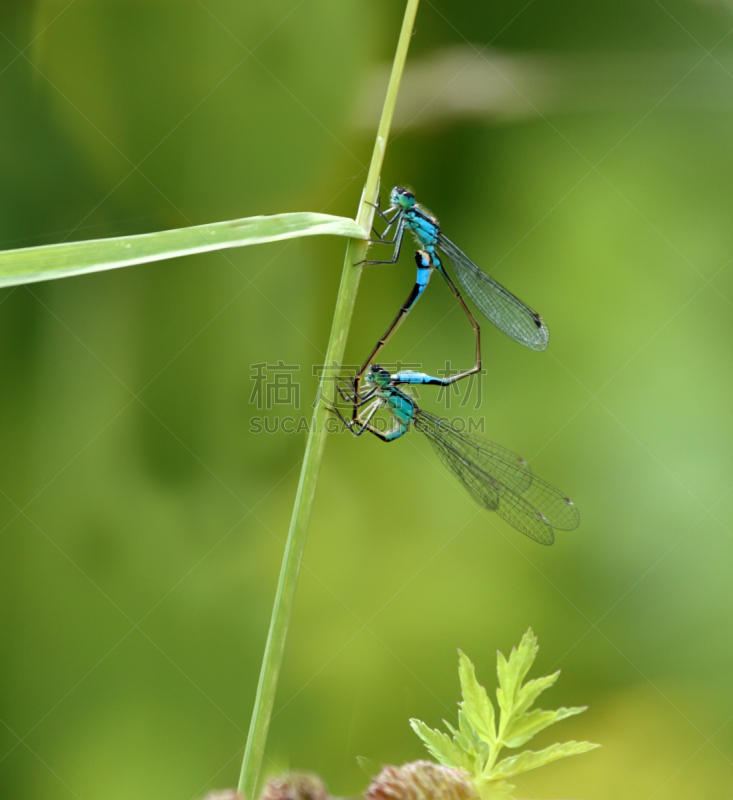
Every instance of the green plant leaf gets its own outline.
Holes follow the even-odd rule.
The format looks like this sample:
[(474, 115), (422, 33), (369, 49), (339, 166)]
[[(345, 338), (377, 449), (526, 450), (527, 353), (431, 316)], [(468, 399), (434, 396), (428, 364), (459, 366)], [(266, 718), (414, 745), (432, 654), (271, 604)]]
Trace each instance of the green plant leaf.
[(459, 650), (459, 676), (463, 700), (461, 707), (467, 721), (471, 727), (485, 743), (492, 747), (496, 744), (495, 710), (485, 689), (477, 682), (474, 665), (464, 653)]
[(436, 729), (432, 729), (423, 722), (412, 718), (409, 723), (417, 735), (422, 739), (430, 753), (443, 765), (451, 767), (460, 767), (472, 774), (474, 764), (469, 754), (464, 752), (449, 736)]
[(466, 753), (473, 755), (475, 753), (475, 749), (474, 741), (466, 735), (460, 730), (456, 730), (450, 723), (445, 720), (442, 721), (451, 734), (455, 743), (457, 744), (460, 749)]
[(541, 731), (553, 724), (569, 717), (583, 712), (588, 707), (574, 707), (570, 708), (561, 708), (550, 711), (539, 709), (519, 716), (504, 734), (504, 746), (511, 748), (520, 747)]
[(490, 749), (488, 743), (481, 739), (478, 734), (468, 721), (463, 710), (459, 707), (458, 715), (459, 729), (464, 737), (470, 742), (473, 752), (482, 756), (488, 755)]
[(532, 665), (539, 649), (536, 637), (530, 627), (524, 635), (518, 647), (512, 648), (508, 662), (501, 652), (497, 652), (497, 673), (499, 681), (499, 687), (497, 691), (497, 699), (503, 714), (510, 716), (516, 713), (514, 708), (517, 691)]
[(582, 742), (571, 741), (560, 744), (554, 744), (540, 751), (525, 751), (517, 755), (506, 758), (497, 764), (485, 778), (493, 781), (505, 779), (547, 764), (562, 758), (587, 752), (600, 746), (589, 742)]
[(0, 287), (29, 283), (102, 271), (192, 254), (314, 235), (338, 235), (362, 240), (369, 237), (353, 219), (309, 212), (300, 212), (255, 217), (132, 236), (74, 242), (4, 251), (0, 252)]
[(519, 691), (517, 694), (514, 710), (514, 714), (521, 714), (528, 710), (540, 694), (552, 686), (556, 682), (560, 675), (559, 669), (553, 674), (528, 681)]

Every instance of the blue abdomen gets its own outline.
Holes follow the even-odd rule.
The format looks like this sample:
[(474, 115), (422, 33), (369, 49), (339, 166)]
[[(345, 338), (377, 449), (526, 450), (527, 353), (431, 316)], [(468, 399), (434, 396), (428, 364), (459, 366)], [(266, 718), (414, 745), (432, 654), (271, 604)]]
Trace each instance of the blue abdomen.
[(391, 376), (392, 380), (396, 383), (413, 384), (425, 384), (435, 380), (435, 378), (424, 373), (410, 370), (406, 370), (397, 373)]

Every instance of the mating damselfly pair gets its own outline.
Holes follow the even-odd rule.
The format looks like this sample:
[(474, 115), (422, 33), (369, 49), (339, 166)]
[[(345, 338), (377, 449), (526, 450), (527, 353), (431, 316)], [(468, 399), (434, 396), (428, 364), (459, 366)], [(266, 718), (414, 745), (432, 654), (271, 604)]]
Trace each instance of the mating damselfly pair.
[[(383, 213), (377, 204), (377, 213), (386, 223), (386, 228), (373, 243), (395, 246), (391, 260), (365, 260), (364, 265), (397, 263), (406, 229), (412, 233), (420, 248), (415, 254), (417, 272), (415, 285), (393, 321), (354, 377), (340, 380), (337, 394), (351, 406), (351, 415), (346, 417), (334, 406), (330, 408), (357, 437), (367, 430), (385, 442), (396, 441), (412, 427), (426, 436), (440, 458), (481, 506), (497, 513), (516, 529), (538, 542), (549, 545), (554, 541), (554, 529), (573, 530), (580, 524), (576, 506), (563, 493), (534, 475), (525, 461), (511, 452), (477, 435), (459, 431), (439, 418), (419, 407), (415, 400), (398, 387), (405, 385), (446, 386), (481, 371), (480, 327), (446, 270), (440, 254), (449, 261), (460, 284), (470, 299), (494, 325), (517, 342), (537, 352), (547, 348), (550, 333), (539, 315), (483, 271), (443, 234), (436, 218), (416, 202), (413, 193), (399, 186), (391, 191), (389, 208)], [(439, 272), (463, 309), (474, 329), (476, 358), (473, 367), (445, 378), (408, 370), (392, 374), (373, 362), (412, 309), (427, 285), (433, 270)], [(393, 419), (393, 427), (385, 433), (373, 424), (374, 417), (382, 409)]]

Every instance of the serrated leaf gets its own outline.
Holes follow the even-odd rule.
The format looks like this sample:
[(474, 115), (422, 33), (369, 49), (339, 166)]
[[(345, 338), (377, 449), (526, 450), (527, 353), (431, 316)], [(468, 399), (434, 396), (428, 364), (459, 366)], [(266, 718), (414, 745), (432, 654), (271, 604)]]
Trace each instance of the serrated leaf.
[(462, 709), (467, 721), (480, 738), (491, 747), (495, 746), (496, 738), (495, 711), (486, 691), (478, 682), (476, 678), (474, 665), (463, 652), (459, 650), (459, 676), (463, 700)]
[(519, 646), (512, 649), (509, 661), (512, 668), (516, 675), (517, 685), (521, 685), (535, 660), (539, 649), (538, 640), (530, 627), (523, 636)]
[(537, 640), (530, 627), (523, 637), (518, 647), (512, 648), (508, 661), (500, 653), (497, 662), (497, 669), (499, 680), (499, 687), (497, 695), (501, 692), (503, 705), (508, 711), (512, 711), (518, 690), (537, 656), (538, 648)]
[(517, 755), (506, 758), (497, 764), (486, 777), (491, 780), (502, 780), (537, 768), (562, 758), (587, 752), (600, 746), (589, 742), (582, 742), (570, 741), (565, 743), (552, 745), (540, 751), (525, 751)]
[(538, 642), (530, 627), (522, 638), (519, 646), (512, 649), (508, 660), (498, 651), (497, 656), (497, 672), (499, 680), (499, 686), (496, 693), (501, 710), (498, 738), (504, 741), (506, 731), (521, 713), (518, 706), (518, 700), (521, 693), (521, 685), (536, 657), (538, 650)]
[(553, 685), (559, 677), (560, 671), (558, 670), (553, 674), (528, 681), (518, 692), (514, 708), (515, 714), (521, 714), (528, 710), (540, 694)]
[(499, 685), (496, 691), (496, 695), (500, 711), (500, 717), (503, 718), (509, 714), (513, 701), (512, 695), (507, 693), (503, 687), (509, 687), (511, 684), (511, 679), (509, 673), (509, 666), (507, 661), (502, 652), (497, 651), (497, 674)]
[(473, 751), (479, 754), (487, 754), (489, 750), (489, 745), (481, 739), (473, 727), (469, 723), (463, 710), (459, 708), (458, 715), (459, 729), (462, 734), (471, 744)]
[(524, 714), (517, 719), (504, 734), (503, 741), (504, 746), (511, 748), (516, 748), (523, 745), (541, 731), (553, 724), (574, 715), (581, 713), (586, 710), (586, 707), (573, 707), (547, 711), (540, 709)]
[(0, 287), (36, 282), (96, 272), (186, 255), (306, 236), (327, 234), (362, 239), (367, 238), (365, 232), (353, 219), (309, 212), (301, 212), (248, 218), (139, 235), (73, 242), (4, 251), (0, 252)]
[(452, 735), (455, 743), (467, 754), (472, 754), (475, 750), (471, 742), (461, 731), (454, 728), (450, 723), (443, 719), (443, 723)]
[(460, 767), (472, 773), (472, 763), (469, 755), (463, 752), (459, 746), (455, 744), (450, 737), (438, 730), (432, 729), (423, 722), (412, 718), (409, 723), (417, 735), (422, 739), (428, 750), (441, 764), (451, 767)]

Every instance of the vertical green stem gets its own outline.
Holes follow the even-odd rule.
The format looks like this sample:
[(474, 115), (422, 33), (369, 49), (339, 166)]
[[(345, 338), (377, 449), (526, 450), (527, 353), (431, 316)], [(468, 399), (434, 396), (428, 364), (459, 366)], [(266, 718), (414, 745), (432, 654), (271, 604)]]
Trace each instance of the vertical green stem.
[[(285, 549), (243, 762), (238, 789), (248, 800), (253, 800), (256, 794), (288, 628), (327, 435), (325, 423), (328, 412), (322, 400), (327, 377), (324, 373), (319, 390), (320, 401), (314, 411)], [(367, 178), (356, 219), (366, 232), (370, 232), (380, 176), (395, 105), (412, 33), (419, 0), (408, 0)], [(327, 369), (342, 362), (362, 267), (353, 265), (365, 258), (368, 241), (353, 239), (348, 244), (325, 362)]]

